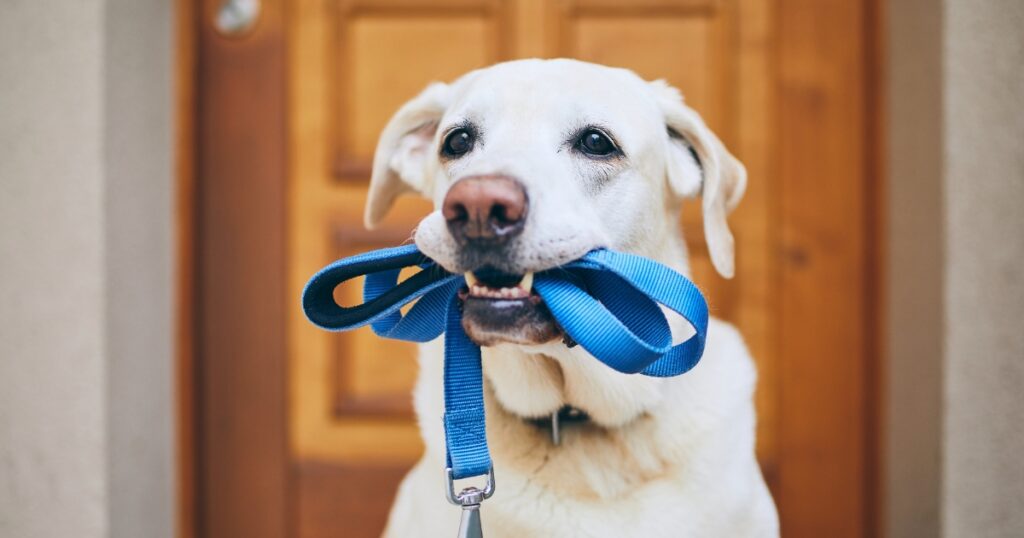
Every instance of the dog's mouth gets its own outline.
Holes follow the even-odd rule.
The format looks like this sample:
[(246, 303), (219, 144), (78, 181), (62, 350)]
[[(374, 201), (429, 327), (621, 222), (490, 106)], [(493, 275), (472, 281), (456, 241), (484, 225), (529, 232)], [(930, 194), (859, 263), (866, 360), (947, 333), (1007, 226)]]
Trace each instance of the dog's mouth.
[(458, 292), (463, 305), (462, 325), (469, 338), (479, 345), (486, 346), (504, 342), (522, 344), (538, 344), (547, 342), (560, 336), (561, 331), (541, 298), (533, 289), (534, 273), (516, 274), (508, 273), (489, 266), (465, 272), (466, 286)]

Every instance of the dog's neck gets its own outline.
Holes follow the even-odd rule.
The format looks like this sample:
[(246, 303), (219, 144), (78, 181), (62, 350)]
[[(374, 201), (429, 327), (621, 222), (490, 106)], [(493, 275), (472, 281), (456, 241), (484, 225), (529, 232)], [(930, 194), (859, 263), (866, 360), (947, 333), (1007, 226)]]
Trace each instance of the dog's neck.
[[(550, 413), (537, 420), (509, 410), (507, 404), (498, 401), (497, 392), (502, 385), (489, 380), (485, 390), (489, 442), (496, 465), (502, 471), (506, 485), (531, 483), (544, 489), (581, 498), (615, 498), (674, 473), (673, 467), (685, 460), (676, 453), (686, 451), (683, 443), (662, 443), (660, 431), (680, 431), (678, 425), (664, 423), (667, 413), (661, 412), (661, 386), (667, 380), (618, 374), (592, 359), (561, 362), (549, 356), (521, 355), (518, 362), (535, 366), (542, 361), (560, 373), (547, 380), (532, 379), (532, 383), (564, 384), (563, 390), (554, 394), (571, 402), (552, 411), (562, 416), (559, 439), (553, 439)], [(538, 390), (527, 388), (535, 398), (543, 400), (552, 396), (549, 386)], [(490, 357), (485, 355), (485, 371), (497, 361), (514, 357)], [(596, 367), (591, 371), (579, 371), (587, 362)]]

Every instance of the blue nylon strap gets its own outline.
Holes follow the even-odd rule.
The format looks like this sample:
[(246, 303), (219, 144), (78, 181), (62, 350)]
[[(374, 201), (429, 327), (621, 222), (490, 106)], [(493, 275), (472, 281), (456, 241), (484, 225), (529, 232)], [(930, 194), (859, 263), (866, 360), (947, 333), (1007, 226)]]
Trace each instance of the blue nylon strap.
[[(456, 479), (486, 474), (492, 465), (486, 439), (481, 349), (467, 337), (462, 327), (458, 290), (466, 284), (462, 276), (449, 274), (411, 245), (369, 252), (334, 262), (312, 276), (303, 293), (303, 309), (310, 321), (322, 328), (334, 331), (350, 330), (370, 324), (375, 333), (383, 337), (420, 342), (430, 341), (445, 332), (444, 396), (447, 463)], [(703, 353), (708, 321), (707, 304), (697, 287), (684, 276), (652, 260), (630, 254), (599, 249), (561, 267), (536, 274), (534, 287), (562, 329), (594, 357), (617, 371), (659, 377), (679, 375), (695, 366)], [(365, 274), (364, 304), (350, 307), (338, 306), (333, 297), (334, 288), (343, 282)], [(670, 327), (659, 304), (679, 314), (693, 326), (695, 334), (673, 347)], [(419, 265), (420, 271), (399, 283), (401, 269)], [(403, 316), (400, 308), (416, 301)]]
[(491, 465), (484, 427), (485, 422), (481, 357), (480, 348), (469, 340), (462, 328), (459, 300), (454, 293), (449, 302), (445, 343), (444, 379), (445, 413), (443, 418), (446, 436), (447, 456), (447, 466), (452, 469), (455, 479), (486, 474)]

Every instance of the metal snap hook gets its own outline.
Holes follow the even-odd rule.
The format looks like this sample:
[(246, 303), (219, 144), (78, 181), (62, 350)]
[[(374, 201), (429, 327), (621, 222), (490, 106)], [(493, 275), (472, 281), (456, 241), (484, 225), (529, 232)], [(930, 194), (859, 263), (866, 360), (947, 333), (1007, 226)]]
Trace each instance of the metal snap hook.
[(474, 486), (465, 487), (460, 493), (456, 494), (454, 490), (454, 476), (451, 468), (446, 468), (446, 497), (450, 503), (459, 506), (463, 509), (457, 538), (483, 538), (482, 527), (480, 515), (480, 504), (494, 493), (495, 486), (493, 465), (488, 471), (486, 484), (482, 490)]
[(460, 493), (456, 494), (454, 490), (454, 477), (452, 468), (446, 468), (446, 497), (449, 503), (454, 505), (463, 507), (473, 505), (479, 505), (482, 501), (491, 497), (495, 490), (495, 478), (493, 466), (488, 469), (486, 484), (482, 490), (476, 487), (472, 486), (463, 489)]

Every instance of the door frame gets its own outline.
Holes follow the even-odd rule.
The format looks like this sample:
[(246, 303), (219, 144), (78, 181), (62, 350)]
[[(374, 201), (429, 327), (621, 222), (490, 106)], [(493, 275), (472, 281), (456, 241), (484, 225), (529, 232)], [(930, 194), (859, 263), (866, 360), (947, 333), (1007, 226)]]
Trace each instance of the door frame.
[(173, 17), (173, 77), (174, 183), (173, 196), (174, 262), (173, 299), (174, 369), (175, 451), (175, 534), (176, 538), (191, 538), (196, 536), (196, 507), (195, 482), (196, 475), (195, 432), (195, 372), (194, 325), (195, 321), (194, 252), (194, 210), (196, 186), (195, 153), (195, 127), (198, 110), (196, 106), (197, 76), (196, 30), (198, 26), (195, 0), (175, 0)]
[[(210, 24), (219, 0), (175, 0), (176, 269), (175, 292), (178, 536), (286, 536), (295, 530), (294, 508), (288, 494), (293, 472), (287, 449), (285, 296), (286, 70), (285, 0), (263, 0), (261, 18), (249, 36), (238, 40), (217, 35)], [(780, 222), (778, 286), (834, 286), (845, 259), (857, 260), (858, 285), (836, 291), (839, 302), (850, 307), (842, 321), (856, 328), (860, 343), (847, 372), (827, 365), (802, 329), (822, 312), (800, 302), (799, 295), (780, 306), (779, 367), (784, 395), (778, 403), (782, 443), (778, 468), (781, 487), (774, 494), (792, 508), (781, 516), (787, 535), (839, 530), (850, 536), (881, 536), (883, 513), (881, 442), (884, 304), (885, 190), (885, 10), (882, 0), (842, 1), (774, 0), (773, 55), (775, 119), (780, 143), (773, 165), (783, 200), (825, 202), (825, 211), (792, 219), (782, 206), (775, 209)], [(864, 240), (837, 256), (804, 232), (842, 230), (852, 215)], [(823, 192), (822, 178), (854, 173), (860, 192)], [(845, 466), (862, 471), (862, 476), (838, 475), (839, 483), (823, 488), (821, 478)], [(845, 494), (841, 514), (823, 509), (816, 500)], [(814, 410), (806, 424), (786, 424), (793, 409)], [(852, 120), (853, 128), (819, 131), (823, 122)], [(222, 306), (248, 300), (250, 308), (226, 314)], [(235, 241), (241, 228), (261, 241)], [(836, 148), (856, 148), (852, 159)], [(853, 69), (855, 85), (842, 84)], [(218, 200), (232, 200), (229, 212)], [(849, 199), (860, 204), (851, 213)]]
[(249, 538), (287, 537), (292, 526), (287, 443), (285, 368), (285, 264), (286, 94), (284, 0), (262, 0), (257, 24), (238, 38), (219, 35), (211, 23), (224, 0), (176, 0), (176, 197), (176, 284), (178, 483), (178, 537), (245, 536)]

